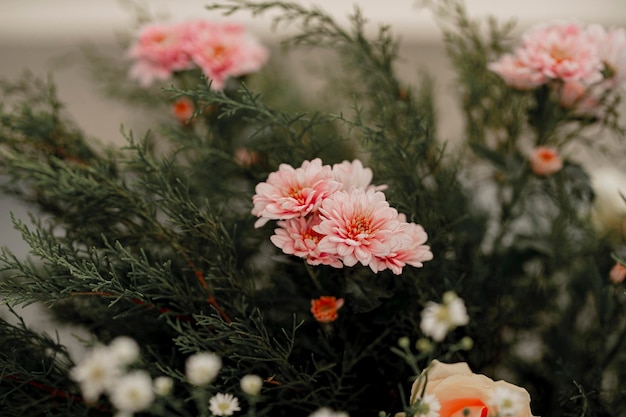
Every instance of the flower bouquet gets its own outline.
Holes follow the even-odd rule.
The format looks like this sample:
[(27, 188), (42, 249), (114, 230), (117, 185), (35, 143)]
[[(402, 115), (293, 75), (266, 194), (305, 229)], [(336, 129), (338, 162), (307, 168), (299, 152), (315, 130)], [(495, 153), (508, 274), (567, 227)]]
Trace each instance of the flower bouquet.
[[(0, 254), (0, 295), (8, 307), (42, 302), (59, 322), (77, 325), (88, 331), (82, 356), (71, 355), (60, 341), (33, 330), (22, 321), (0, 320), (0, 407), (3, 416), (384, 416), (429, 417), (626, 416), (626, 202), (623, 176), (592, 171), (581, 156), (593, 152), (614, 162), (617, 171), (625, 150), (619, 103), (626, 84), (626, 30), (568, 21), (550, 22), (530, 29), (519, 39), (509, 39), (513, 25), (471, 19), (460, 0), (443, 0), (427, 5), (442, 28), (464, 118), (463, 136), (453, 148), (438, 134), (434, 80), (427, 75), (415, 86), (397, 77), (398, 43), (388, 25), (370, 37), (358, 7), (346, 28), (320, 9), (295, 3), (224, 0), (207, 6), (226, 15), (225, 19), (142, 23), (115, 59), (89, 53), (97, 80), (110, 94), (153, 112), (156, 124), (150, 132), (125, 131), (125, 147), (98, 146), (67, 117), (51, 83), (29, 75), (0, 84), (0, 186), (38, 210), (29, 223), (14, 215), (14, 223), (31, 249), (32, 259), (19, 259), (6, 247)], [(296, 25), (299, 31), (285, 40), (286, 47), (333, 50), (332, 69), (319, 75), (328, 79), (329, 99), (294, 82), (280, 57), (244, 27), (226, 18), (236, 12), (273, 13), (275, 26)]]

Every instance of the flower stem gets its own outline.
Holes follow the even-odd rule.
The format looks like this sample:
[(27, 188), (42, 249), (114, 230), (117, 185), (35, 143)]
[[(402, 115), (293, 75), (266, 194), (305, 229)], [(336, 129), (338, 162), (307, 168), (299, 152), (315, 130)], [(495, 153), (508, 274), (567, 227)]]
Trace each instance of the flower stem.
[(307, 272), (312, 281), (315, 285), (318, 290), (322, 290), (322, 287), (320, 282), (315, 271), (313, 269), (310, 264), (308, 264), (305, 260), (304, 264)]

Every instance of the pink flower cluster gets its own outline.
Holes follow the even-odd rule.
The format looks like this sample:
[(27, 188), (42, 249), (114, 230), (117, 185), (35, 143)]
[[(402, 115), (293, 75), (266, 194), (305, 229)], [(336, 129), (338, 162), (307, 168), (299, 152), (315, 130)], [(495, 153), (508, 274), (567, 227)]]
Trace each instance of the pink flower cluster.
[(427, 235), (422, 226), (407, 222), (405, 216), (389, 205), (382, 190), (386, 187), (370, 185), (373, 175), (371, 169), (365, 168), (359, 160), (333, 165), (322, 165), (320, 158), (304, 162), (300, 168), (294, 168), (287, 164), (281, 164), (278, 171), (271, 173), (266, 181), (258, 184), (255, 191), (252, 214), (259, 217), (254, 227), (260, 227), (272, 220), (279, 220), (271, 241), (285, 253), (303, 258), (311, 265), (328, 265), (338, 268), (360, 264), (370, 267), (375, 273), (387, 269), (398, 275), (406, 264), (421, 268), (424, 262), (432, 259), (433, 255), (426, 243)]
[(553, 24), (538, 26), (523, 35), (521, 45), (511, 54), (505, 54), (497, 61), (489, 64), (489, 69), (500, 75), (507, 84), (516, 89), (529, 90), (549, 83), (555, 85), (561, 97), (561, 103), (564, 107), (574, 109), (581, 113), (590, 114), (596, 111), (601, 97), (610, 89), (626, 86), (626, 32), (623, 28), (608, 30), (598, 25), (584, 26), (576, 22), (557, 22)]
[(268, 50), (246, 31), (244, 26), (231, 23), (218, 23), (199, 20), (173, 24), (152, 24), (143, 28), (140, 32), (137, 41), (128, 49), (128, 56), (134, 60), (129, 75), (143, 86), (149, 86), (156, 80), (167, 80), (176, 72), (199, 67), (212, 82), (211, 88), (215, 90), (223, 89), (228, 78), (240, 76), (258, 71), (267, 61), (269, 54)]

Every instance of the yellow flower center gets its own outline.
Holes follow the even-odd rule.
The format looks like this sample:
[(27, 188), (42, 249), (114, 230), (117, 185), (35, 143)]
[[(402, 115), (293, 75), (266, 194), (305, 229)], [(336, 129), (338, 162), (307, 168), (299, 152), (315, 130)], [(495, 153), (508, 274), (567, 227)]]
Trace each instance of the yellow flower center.
[(553, 47), (550, 52), (550, 56), (558, 63), (560, 63), (570, 58), (570, 55), (565, 51), (557, 47)]
[(437, 320), (443, 322), (449, 322), (450, 320), (450, 315), (449, 310), (445, 307), (443, 307), (439, 309), (436, 314)]
[(370, 233), (371, 229), (370, 221), (365, 216), (361, 215), (352, 219), (348, 228), (348, 232), (352, 237), (356, 236), (360, 234), (364, 234)]

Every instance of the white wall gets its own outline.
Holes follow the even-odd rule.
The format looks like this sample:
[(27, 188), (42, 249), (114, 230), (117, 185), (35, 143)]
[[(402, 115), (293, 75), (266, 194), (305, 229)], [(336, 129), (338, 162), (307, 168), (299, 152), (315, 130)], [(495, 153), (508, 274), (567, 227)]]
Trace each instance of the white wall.
[[(129, 4), (129, 0), (0, 0), (0, 42), (36, 42), (113, 38), (115, 32), (128, 28), (133, 21), (132, 14), (124, 4)], [(595, 22), (610, 25), (626, 25), (626, 0), (465, 0), (472, 17), (492, 14), (502, 19), (517, 18), (521, 28), (546, 19), (563, 18), (579, 18), (587, 22)], [(375, 29), (379, 23), (393, 23), (396, 32), (409, 39), (417, 36), (425, 40), (438, 39), (438, 31), (429, 12), (418, 7), (418, 0), (298, 0), (304, 4), (317, 4), (340, 20), (345, 21), (345, 16), (352, 11), (354, 3), (360, 5)], [(183, 19), (206, 16), (218, 16), (216, 12), (207, 12), (204, 7), (210, 0), (147, 0), (133, 2), (149, 4), (151, 10), (167, 14), (176, 19)], [(267, 34), (269, 30), (269, 19), (257, 18), (241, 13), (235, 16), (237, 20), (250, 23), (255, 31), (261, 34)]]

